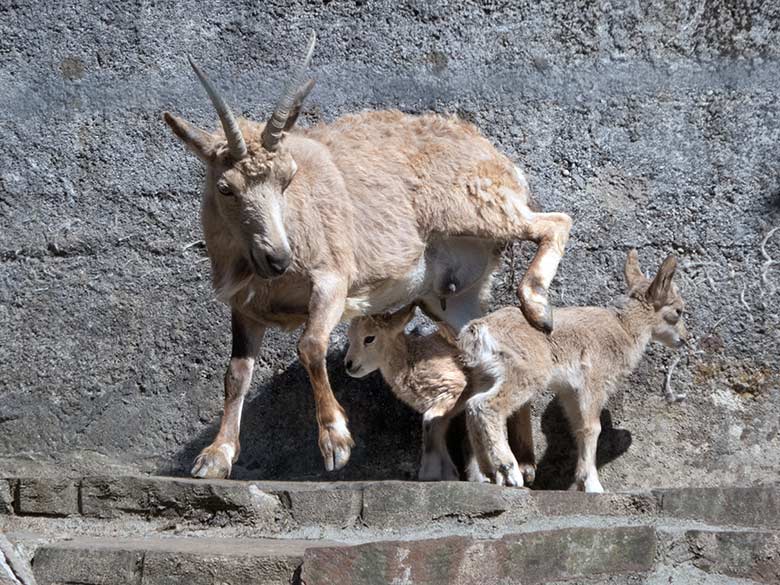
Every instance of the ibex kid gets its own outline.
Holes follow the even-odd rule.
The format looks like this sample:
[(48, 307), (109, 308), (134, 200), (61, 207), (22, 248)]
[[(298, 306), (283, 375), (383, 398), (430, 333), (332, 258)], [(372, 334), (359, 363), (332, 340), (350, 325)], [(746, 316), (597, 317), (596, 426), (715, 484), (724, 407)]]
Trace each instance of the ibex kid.
[(596, 467), (596, 446), (601, 429), (600, 414), (610, 394), (624, 377), (636, 368), (650, 340), (672, 347), (680, 347), (688, 336), (682, 319), (683, 301), (672, 279), (677, 265), (673, 255), (666, 258), (652, 282), (645, 278), (640, 270), (636, 250), (631, 250), (625, 265), (625, 277), (628, 287), (628, 299), (619, 308), (575, 307), (557, 309), (555, 330), (547, 336), (531, 327), (517, 308), (505, 308), (471, 322), (459, 333), (458, 344), (463, 362), (472, 369), (474, 391), (466, 406), (468, 432), (482, 472), (498, 484), (523, 486), (523, 478), (506, 438), (503, 421), (548, 387), (557, 393), (577, 441), (578, 453), (575, 478), (578, 489), (588, 492), (603, 492)]
[[(394, 313), (377, 316), (364, 316), (353, 319), (348, 330), (349, 346), (345, 359), (345, 366), (350, 377), (361, 378), (378, 369), (396, 397), (418, 412), (423, 414), (423, 449), (418, 478), (423, 481), (459, 479), (458, 472), (447, 450), (446, 436), (449, 425), (453, 417), (463, 411), (468, 393), (468, 375), (460, 361), (451, 331), (443, 324), (444, 329), (427, 335), (406, 334), (404, 330), (414, 315), (415, 305), (410, 305)], [(532, 482), (534, 475), (533, 445), (530, 430), (530, 409), (522, 408), (508, 423), (512, 448), (519, 459), (526, 482)], [(474, 461), (469, 461), (468, 472), (470, 480), (484, 481)], [(466, 449), (473, 456), (474, 450)]]

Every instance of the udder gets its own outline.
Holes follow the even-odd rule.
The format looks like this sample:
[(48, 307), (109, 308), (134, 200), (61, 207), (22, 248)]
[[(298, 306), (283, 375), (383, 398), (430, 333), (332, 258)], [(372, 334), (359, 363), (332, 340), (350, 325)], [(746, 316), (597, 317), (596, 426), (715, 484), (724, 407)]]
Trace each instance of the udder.
[(476, 284), (484, 280), (495, 268), (498, 257), (500, 251), (494, 242), (467, 237), (437, 239), (431, 242), (426, 250), (426, 254), (431, 286), (429, 292), (442, 298), (451, 297), (471, 288)]

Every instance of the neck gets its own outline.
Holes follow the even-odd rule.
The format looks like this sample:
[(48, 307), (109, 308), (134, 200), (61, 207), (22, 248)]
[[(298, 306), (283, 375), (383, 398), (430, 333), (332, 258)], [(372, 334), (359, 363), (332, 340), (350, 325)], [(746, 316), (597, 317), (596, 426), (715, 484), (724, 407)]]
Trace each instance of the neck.
[(408, 348), (406, 335), (402, 332), (390, 341), (384, 351), (385, 358), (380, 368), (381, 373), (386, 382), (392, 386), (394, 386), (397, 376), (404, 371), (407, 365)]
[(617, 318), (628, 339), (628, 343), (624, 347), (624, 362), (629, 371), (634, 369), (638, 364), (650, 341), (652, 334), (652, 330), (649, 312), (653, 309), (635, 298), (630, 298), (625, 305), (616, 310)]

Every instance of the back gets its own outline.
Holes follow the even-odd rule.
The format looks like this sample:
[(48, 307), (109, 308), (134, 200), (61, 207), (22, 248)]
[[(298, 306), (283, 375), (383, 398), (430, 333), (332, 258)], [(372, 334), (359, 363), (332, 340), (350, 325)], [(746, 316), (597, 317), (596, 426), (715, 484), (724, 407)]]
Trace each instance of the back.
[(531, 354), (554, 365), (564, 365), (573, 360), (579, 360), (586, 350), (591, 359), (603, 359), (610, 363), (621, 362), (629, 336), (620, 324), (615, 309), (596, 307), (570, 307), (557, 309), (555, 315), (555, 324), (553, 332), (547, 335), (534, 329), (527, 321), (518, 307), (506, 307), (492, 313), (476, 321), (487, 325), (491, 334), (501, 344), (503, 349), (510, 349), (521, 359), (531, 359)]
[(423, 336), (407, 336), (408, 358), (408, 367), (397, 372), (393, 380), (388, 380), (399, 398), (419, 412), (424, 412), (437, 403), (452, 401), (457, 399), (466, 387), (466, 376), (458, 358), (457, 348), (448, 342), (437, 332)]

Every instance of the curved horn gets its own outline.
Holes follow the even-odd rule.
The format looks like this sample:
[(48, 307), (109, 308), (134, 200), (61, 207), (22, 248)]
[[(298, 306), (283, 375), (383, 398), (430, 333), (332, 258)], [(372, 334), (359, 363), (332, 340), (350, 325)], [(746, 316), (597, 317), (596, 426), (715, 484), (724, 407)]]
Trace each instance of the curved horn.
[(247, 148), (235, 117), (230, 108), (206, 75), (194, 61), (191, 56), (188, 55), (189, 62), (207, 93), (218, 114), (227, 140), (230, 153), (232, 158), (237, 161), (246, 157), (247, 153)]
[(304, 58), (293, 76), (288, 83), (284, 92), (278, 102), (270, 119), (266, 125), (262, 135), (262, 144), (265, 149), (272, 152), (276, 150), (285, 128), (286, 123), (294, 103), (298, 88), (301, 83), (304, 73), (311, 59), (316, 41), (316, 35), (313, 30), (310, 35), (307, 49)]
[(309, 79), (303, 86), (298, 89), (294, 97), (293, 104), (284, 127), (282, 131), (287, 132), (293, 128), (299, 116), (303, 102), (311, 91), (315, 84), (315, 79)]

